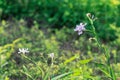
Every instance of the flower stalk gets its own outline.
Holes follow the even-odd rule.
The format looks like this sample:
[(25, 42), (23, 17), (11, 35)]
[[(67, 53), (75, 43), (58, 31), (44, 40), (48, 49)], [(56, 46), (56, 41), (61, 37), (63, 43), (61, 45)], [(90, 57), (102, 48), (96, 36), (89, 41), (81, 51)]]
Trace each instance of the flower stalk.
[(98, 36), (96, 32), (95, 26), (94, 25), (94, 21), (98, 18), (94, 18), (94, 16), (89, 13), (88, 12), (87, 16), (89, 20), (92, 27), (92, 32), (95, 38), (97, 44), (102, 51), (103, 49), (103, 52), (107, 60), (107, 62), (106, 60), (107, 68), (108, 70), (112, 80), (116, 80), (115, 72), (113, 70), (110, 63), (110, 56), (108, 51), (106, 47), (102, 47), (102, 45), (99, 40)]

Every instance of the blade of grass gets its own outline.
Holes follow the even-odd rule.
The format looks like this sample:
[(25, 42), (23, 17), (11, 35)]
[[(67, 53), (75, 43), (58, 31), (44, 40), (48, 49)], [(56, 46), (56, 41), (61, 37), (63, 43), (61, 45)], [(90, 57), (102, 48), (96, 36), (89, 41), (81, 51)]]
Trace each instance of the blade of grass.
[(52, 80), (57, 80), (64, 77), (69, 75), (73, 73), (74, 72), (67, 72), (69, 73), (65, 73), (57, 76), (51, 79)]
[(37, 67), (42, 73), (42, 78), (44, 76), (44, 72), (41, 67), (37, 66), (36, 62), (27, 57), (28, 56), (22, 55), (23, 57), (34, 63)]

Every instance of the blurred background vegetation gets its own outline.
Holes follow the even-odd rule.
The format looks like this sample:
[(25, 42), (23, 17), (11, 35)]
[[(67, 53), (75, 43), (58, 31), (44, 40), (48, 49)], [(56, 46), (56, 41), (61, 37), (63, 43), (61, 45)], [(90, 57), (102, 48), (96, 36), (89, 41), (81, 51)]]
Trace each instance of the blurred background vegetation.
[[(91, 13), (95, 15), (98, 19), (95, 22), (95, 26), (98, 33), (98, 35), (104, 45), (108, 46), (110, 50), (111, 58), (111, 64), (115, 62), (113, 65), (116, 71), (116, 75), (120, 78), (120, 69), (118, 68), (120, 65), (120, 35), (119, 37), (120, 31), (120, 1), (118, 0), (0, 0), (0, 44), (1, 66), (1, 71), (0, 75), (1, 79), (6, 80), (18, 80), (27, 79), (29, 80), (29, 77), (26, 77), (24, 73), (19, 73), (20, 71), (24, 72), (25, 66), (31, 71), (31, 73), (25, 72), (27, 73), (33, 77), (36, 77), (36, 80), (41, 80), (42, 78), (41, 73), (38, 69), (37, 71), (36, 65), (34, 65), (28, 61), (20, 57), (21, 56), (17, 54), (19, 48), (29, 48), (30, 52), (31, 53), (26, 55), (30, 57), (30, 58), (38, 64), (37, 66), (42, 66), (43, 69), (46, 74), (46, 67), (50, 66), (48, 65), (47, 64), (47, 54), (51, 53), (55, 53), (56, 58), (55, 59), (54, 71), (51, 75), (51, 77), (53, 77), (59, 74), (63, 73), (67, 71), (81, 71), (80, 73), (78, 72), (74, 74), (67, 77), (72, 78), (71, 76), (76, 75), (76, 76), (80, 75), (81, 76), (74, 79), (81, 79), (88, 80), (91, 76), (96, 80), (108, 80), (100, 72), (93, 68), (97, 65), (89, 65), (85, 63), (85, 65), (82, 65), (76, 62), (82, 59), (93, 58), (94, 58), (95, 61), (99, 61), (104, 63), (104, 59), (103, 55), (99, 54), (100, 52), (96, 46), (95, 42), (90, 42), (88, 39), (93, 36), (91, 35), (93, 34), (88, 34), (86, 33), (81, 36), (77, 36), (77, 35), (74, 31), (75, 26), (81, 22), (86, 22), (87, 24), (86, 28), (90, 29), (90, 25), (86, 17), (86, 13)], [(80, 59), (76, 58), (73, 60), (71, 60), (71, 57), (75, 57), (73, 56), (80, 53), (79, 58)], [(71, 61), (67, 61), (70, 64), (63, 65), (62, 63), (66, 62), (69, 58), (70, 58)], [(86, 75), (82, 76), (81, 72), (85, 72)], [(43, 60), (42, 56), (44, 56), (46, 60)], [(70, 69), (69, 66), (71, 66), (72, 67)], [(71, 65), (77, 64), (74, 66)], [(81, 66), (78, 68), (76, 67)], [(115, 60), (112, 59), (115, 58)], [(65, 80), (67, 79), (66, 77)]]
[[(88, 12), (92, 13), (96, 16), (98, 17), (97, 24), (96, 22), (97, 29), (100, 34), (99, 35), (102, 39), (107, 40), (115, 40), (117, 37), (115, 33), (115, 30), (110, 27), (110, 24), (114, 24), (117, 28), (118, 27), (120, 26), (119, 19), (120, 21), (120, 7), (119, 0), (106, 0), (108, 1), (102, 0), (97, 0), (99, 1), (91, 0), (53, 0), (55, 1), (49, 0), (14, 0), (10, 1), (4, 0), (0, 0), (0, 13), (1, 19), (10, 20), (14, 18), (19, 20), (20, 19), (25, 19), (29, 27), (33, 24), (34, 20), (38, 22), (41, 26), (40, 27), (46, 27), (57, 28), (61, 28), (64, 26), (66, 26), (70, 28), (75, 26), (77, 24), (81, 22), (86, 20), (85, 16)], [(43, 26), (42, 25), (43, 23)]]

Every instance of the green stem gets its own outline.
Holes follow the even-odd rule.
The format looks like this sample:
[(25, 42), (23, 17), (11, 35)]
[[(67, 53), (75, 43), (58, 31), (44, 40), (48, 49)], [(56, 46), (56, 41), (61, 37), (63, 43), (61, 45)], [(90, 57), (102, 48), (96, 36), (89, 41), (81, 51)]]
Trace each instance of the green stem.
[(107, 60), (107, 62), (106, 62), (108, 66), (108, 68), (110, 75), (112, 78), (112, 80), (116, 80), (116, 77), (114, 72), (110, 64), (110, 57), (107, 49), (102, 47), (102, 46), (99, 40), (94, 26), (93, 21), (93, 20), (88, 17), (88, 19), (89, 19), (93, 30), (92, 31), (95, 37), (97, 44), (101, 50), (103, 49), (104, 50), (104, 54)]
[(99, 41), (98, 38), (94, 25), (92, 20), (90, 19), (89, 19), (92, 26), (93, 31), (92, 31), (95, 37), (97, 44), (99, 47), (100, 48), (102, 48), (102, 46), (101, 46)]

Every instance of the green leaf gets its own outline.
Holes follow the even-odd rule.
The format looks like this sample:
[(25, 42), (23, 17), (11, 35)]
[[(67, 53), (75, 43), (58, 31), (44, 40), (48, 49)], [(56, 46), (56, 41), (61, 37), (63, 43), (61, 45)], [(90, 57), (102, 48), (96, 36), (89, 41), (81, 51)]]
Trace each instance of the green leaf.
[(66, 64), (70, 62), (71, 62), (77, 58), (78, 58), (79, 55), (76, 55), (72, 57), (71, 58), (66, 60), (64, 63), (65, 64)]
[(34, 80), (30, 74), (26, 72), (22, 71), (21, 72), (33, 80)]
[(101, 67), (107, 67), (107, 65), (102, 63), (94, 62), (93, 62), (96, 66)]
[(107, 76), (111, 78), (111, 77), (108, 71), (104, 69), (107, 69), (108, 66), (102, 63), (94, 62), (95, 64), (99, 69), (101, 71)]
[(112, 71), (110, 73), (113, 80), (117, 80), (114, 70), (110, 67), (110, 71)]
[(100, 72), (101, 71), (107, 76), (111, 78), (110, 74), (105, 70), (100, 67), (99, 68)]
[[(32, 59), (22, 54), (23, 57), (35, 64), (38, 69), (42, 72), (42, 78), (44, 76), (44, 72), (42, 68), (39, 66), (37, 64), (34, 60), (30, 60)], [(24, 66), (23, 65), (23, 67), (24, 67)]]
[(33, 80), (35, 79), (27, 72), (29, 72), (27, 68), (23, 65), (23, 67), (24, 71), (21, 70), (21, 72)]
[(57, 76), (51, 79), (52, 80), (56, 80), (64, 77), (69, 75), (73, 73), (74, 72), (67, 72), (69, 73), (65, 73)]
[(93, 59), (86, 59), (84, 60), (80, 60), (79, 62), (80, 64), (84, 64), (88, 63)]
[(43, 80), (47, 80), (49, 77), (51, 70), (51, 66), (47, 71), (47, 73), (44, 78)]

